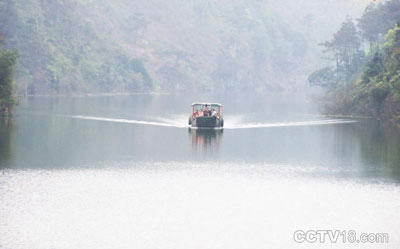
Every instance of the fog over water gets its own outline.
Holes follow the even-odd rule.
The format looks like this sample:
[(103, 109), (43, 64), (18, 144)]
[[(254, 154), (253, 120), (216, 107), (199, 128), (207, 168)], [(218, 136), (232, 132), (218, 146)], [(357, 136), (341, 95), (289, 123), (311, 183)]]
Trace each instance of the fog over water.
[(168, 92), (185, 91), (230, 91), (235, 90), (266, 91), (287, 89), (304, 91), (308, 75), (327, 62), (322, 57), (322, 48), (318, 45), (330, 39), (347, 17), (359, 18), (370, 1), (366, 0), (287, 0), (283, 1), (263, 0), (238, 0), (234, 1), (220, 0), (149, 0), (145, 2), (140, 0), (95, 0), (75, 0), (68, 2), (57, 2), (33, 0), (8, 0), (0, 5), (2, 16), (0, 22), (7, 47), (17, 49), (21, 55), (16, 76), (18, 92), (22, 95), (87, 93), (154, 91), (160, 90)]

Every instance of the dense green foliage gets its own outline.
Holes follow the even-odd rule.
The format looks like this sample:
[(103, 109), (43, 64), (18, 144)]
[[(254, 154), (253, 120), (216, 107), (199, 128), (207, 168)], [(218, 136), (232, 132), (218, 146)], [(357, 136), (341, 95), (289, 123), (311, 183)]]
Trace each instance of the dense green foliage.
[(10, 112), (12, 108), (16, 103), (14, 92), (14, 83), (13, 74), (14, 74), (17, 57), (17, 53), (14, 51), (9, 51), (4, 49), (0, 47), (0, 114), (6, 114)]
[[(392, 0), (376, 5), (372, 5), (367, 8), (363, 15), (358, 21), (359, 31), (351, 20), (347, 20), (335, 35), (333, 40), (322, 44), (327, 48), (326, 52), (332, 56), (333, 65), (317, 71), (310, 75), (309, 80), (312, 85), (322, 86), (328, 90), (328, 99), (332, 101), (329, 106), (329, 112), (345, 114), (355, 114), (373, 116), (380, 119), (391, 120), (400, 123), (400, 0)], [(362, 44), (367, 44), (368, 49), (362, 50)]]
[(28, 94), (81, 92), (94, 91), (109, 91), (118, 87), (125, 90), (151, 89), (152, 81), (141, 61), (126, 56), (126, 52), (122, 50), (119, 44), (102, 42), (109, 34), (96, 31), (102, 27), (96, 27), (90, 17), (90, 11), (80, 8), (89, 7), (80, 5), (79, 1), (48, 1), (26, 0), (3, 0), (1, 4), (1, 24), (8, 46), (19, 50), (21, 57), (21, 61), (18, 74), (18, 83)]
[(339, 0), (331, 4), (323, 3), (319, 0), (307, 0), (300, 4), (296, 1), (287, 1), (283, 3), (271, 0), (254, 1), (178, 0), (112, 0), (0, 0), (0, 31), (6, 38), (7, 47), (18, 49), (20, 56), (20, 61), (17, 73), (17, 82), (20, 94), (43, 94), (133, 92), (162, 90), (166, 91), (228, 89), (270, 89), (293, 88), (305, 79), (313, 64), (317, 60), (316, 51), (312, 41), (330, 30), (325, 28), (320, 33), (315, 31), (327, 15), (338, 14), (324, 11), (337, 5), (347, 9), (352, 5), (346, 0)]
[(348, 103), (348, 109), (353, 112), (366, 114), (381, 118), (390, 119), (396, 121), (400, 121), (400, 28), (398, 25), (389, 31), (386, 36), (386, 41), (381, 51), (375, 53), (372, 59), (367, 63), (361, 76), (354, 84), (351, 93), (352, 101)]

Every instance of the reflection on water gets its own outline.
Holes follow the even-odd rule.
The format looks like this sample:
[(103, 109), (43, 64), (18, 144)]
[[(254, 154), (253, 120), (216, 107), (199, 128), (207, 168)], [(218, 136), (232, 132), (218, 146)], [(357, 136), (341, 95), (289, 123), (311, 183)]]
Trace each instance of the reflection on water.
[(12, 141), (14, 134), (14, 126), (10, 117), (0, 117), (0, 167), (1, 169), (1, 165), (11, 161), (13, 153), (12, 148)]
[(0, 168), (21, 169), (58, 168), (74, 168), (99, 167), (105, 162), (117, 162), (133, 160), (140, 162), (178, 161), (182, 162), (204, 160), (210, 161), (231, 162), (266, 163), (280, 165), (312, 165), (324, 168), (323, 173), (312, 172), (316, 175), (332, 174), (338, 177), (367, 178), (400, 182), (400, 137), (399, 132), (384, 127), (370, 120), (340, 120), (324, 119), (315, 115), (309, 115), (313, 112), (303, 102), (299, 103), (293, 98), (294, 104), (289, 109), (288, 99), (255, 98), (250, 100), (224, 99), (210, 99), (210, 101), (225, 103), (226, 126), (230, 129), (219, 130), (195, 129), (187, 131), (187, 118), (190, 111), (190, 104), (194, 100), (175, 96), (125, 96), (121, 97), (78, 98), (31, 98), (21, 105), (16, 116), (12, 119), (3, 119), (0, 123)]
[(31, 98), (21, 105), (14, 119), (0, 119), (0, 248), (74, 249), (187, 248), (252, 248), (301, 248), (292, 241), (294, 231), (301, 229), (339, 229), (370, 233), (377, 232), (389, 233), (391, 243), (383, 246), (374, 244), (314, 244), (312, 248), (398, 248), (400, 241), (398, 234), (400, 206), (400, 133), (396, 130), (390, 129), (370, 120), (328, 120), (315, 115), (314, 106), (295, 99), (251, 98), (209, 99), (225, 104), (227, 130), (188, 129), (186, 124), (192, 99), (179, 96), (136, 96), (132, 97), (68, 98)]
[(373, 172), (373, 174), (377, 174), (384, 178), (394, 179), (400, 183), (400, 130), (397, 128), (371, 120), (372, 121), (361, 123), (358, 129), (354, 130), (359, 140), (362, 164), (372, 167), (379, 168), (379, 170)]
[(191, 139), (192, 151), (197, 154), (199, 153), (201, 154), (205, 154), (209, 155), (218, 156), (220, 146), (221, 146), (223, 135), (223, 129), (190, 129), (189, 127), (188, 132), (189, 130), (189, 135)]

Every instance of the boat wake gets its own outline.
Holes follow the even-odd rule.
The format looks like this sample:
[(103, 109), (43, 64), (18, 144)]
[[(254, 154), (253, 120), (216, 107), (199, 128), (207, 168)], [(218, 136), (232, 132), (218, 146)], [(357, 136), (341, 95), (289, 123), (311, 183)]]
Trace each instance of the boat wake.
[(314, 126), (329, 125), (348, 124), (352, 123), (356, 123), (358, 121), (353, 120), (333, 119), (329, 120), (314, 120), (308, 121), (288, 122), (266, 123), (248, 123), (229, 125), (226, 126), (225, 129), (245, 129), (264, 128), (283, 127), (287, 127), (308, 126)]
[[(334, 125), (345, 124), (349, 124), (359, 122), (355, 120), (338, 119), (320, 120), (301, 121), (287, 122), (265, 123), (247, 123), (242, 121), (241, 118), (237, 118), (233, 117), (231, 122), (228, 116), (225, 120), (226, 125), (223, 129), (250, 129), (263, 128), (286, 127), (311, 126)], [(62, 116), (64, 117), (73, 118), (73, 119), (88, 120), (108, 122), (133, 124), (155, 126), (165, 127), (186, 128), (190, 128), (186, 123), (186, 118), (183, 116), (178, 116), (171, 118), (152, 118), (158, 121), (151, 121), (128, 119), (123, 119), (100, 117), (91, 116), (75, 115)]]
[(101, 117), (87, 116), (76, 115), (72, 116), (62, 116), (65, 117), (76, 119), (87, 120), (100, 121), (109, 122), (120, 123), (135, 124), (144, 125), (157, 126), (170, 127), (183, 128), (187, 128), (188, 126), (183, 123), (181, 124), (172, 123), (166, 122), (146, 121), (142, 120), (124, 119), (109, 118)]

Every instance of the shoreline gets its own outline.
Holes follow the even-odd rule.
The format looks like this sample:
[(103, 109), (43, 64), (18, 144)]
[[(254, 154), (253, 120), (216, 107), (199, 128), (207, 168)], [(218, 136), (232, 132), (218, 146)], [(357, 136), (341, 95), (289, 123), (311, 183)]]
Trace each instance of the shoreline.
[(145, 95), (169, 95), (172, 93), (166, 92), (137, 92), (135, 93), (92, 93), (80, 94), (82, 93), (74, 94), (37, 94), (21, 95), (17, 95), (18, 98), (31, 97), (93, 97), (122, 96), (126, 96)]

